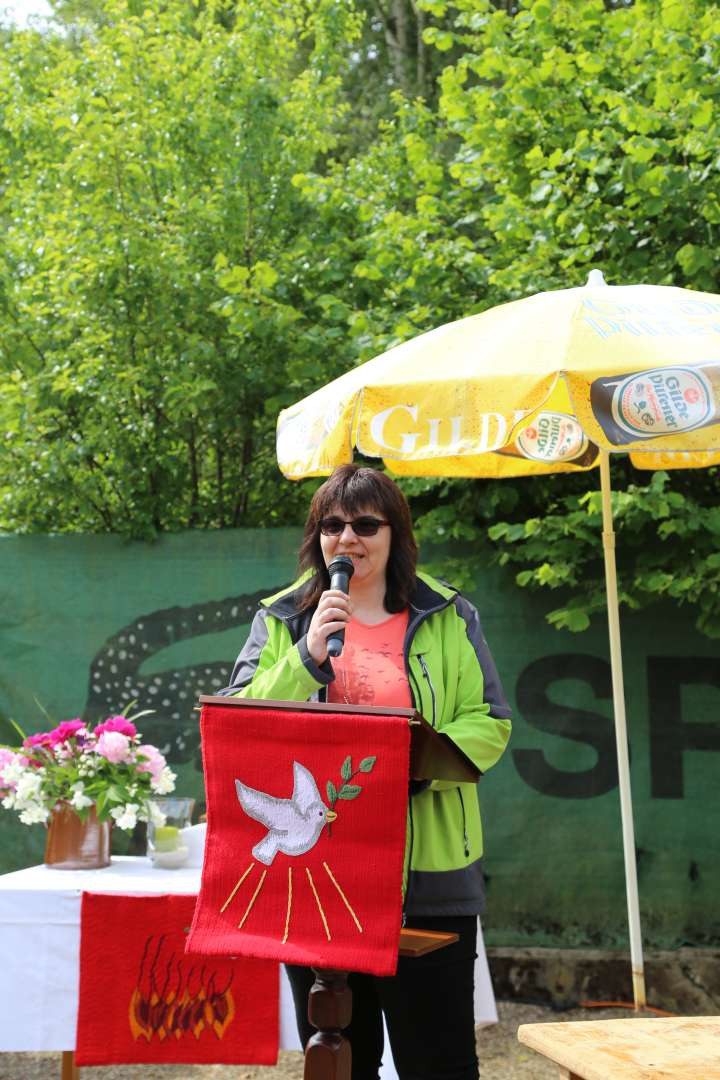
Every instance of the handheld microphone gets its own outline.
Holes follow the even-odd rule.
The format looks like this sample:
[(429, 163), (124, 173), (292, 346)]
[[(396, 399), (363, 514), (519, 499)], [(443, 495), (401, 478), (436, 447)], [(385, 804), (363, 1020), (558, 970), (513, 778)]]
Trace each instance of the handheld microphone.
[[(346, 555), (340, 555), (333, 559), (328, 568), (330, 579), (330, 588), (339, 590), (347, 594), (349, 590), (349, 582), (354, 572), (354, 566), (351, 558)], [(332, 657), (340, 656), (344, 648), (345, 630), (344, 628), (337, 631), (327, 639), (328, 655)]]

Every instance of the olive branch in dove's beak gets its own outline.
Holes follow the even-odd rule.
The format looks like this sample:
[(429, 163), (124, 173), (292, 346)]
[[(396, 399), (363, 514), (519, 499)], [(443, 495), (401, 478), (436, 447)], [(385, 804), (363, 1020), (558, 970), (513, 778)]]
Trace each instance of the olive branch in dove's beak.
[[(353, 783), (354, 778), (360, 774), (368, 774), (372, 771), (378, 756), (369, 756), (362, 759), (359, 764), (357, 769), (353, 770), (352, 758), (349, 754), (343, 762), (340, 771), (341, 783), (339, 787), (331, 780), (327, 780), (326, 787), (327, 798), (331, 808), (333, 808), (339, 800), (352, 800), (358, 797), (362, 792), (362, 786)], [(338, 818), (338, 814), (331, 809), (327, 814), (326, 821), (329, 837), (331, 833), (330, 823)]]

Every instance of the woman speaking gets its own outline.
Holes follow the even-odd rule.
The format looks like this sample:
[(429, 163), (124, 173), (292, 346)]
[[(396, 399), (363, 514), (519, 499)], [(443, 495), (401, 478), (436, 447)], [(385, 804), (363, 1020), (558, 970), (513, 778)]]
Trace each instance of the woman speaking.
[[(348, 464), (335, 470), (312, 498), (299, 557), (301, 576), (292, 586), (262, 602), (225, 694), (283, 700), (319, 700), (360, 705), (414, 707), (437, 729), (449, 736), (483, 773), (502, 755), (510, 733), (509, 711), (475, 608), (456, 589), (416, 570), (417, 552), (409, 508), (400, 488), (382, 472)], [(350, 974), (354, 1013), (346, 1034), (352, 1044), (352, 1080), (377, 1080), (382, 1057), (384, 1012), (396, 1067), (401, 1080), (475, 1080), (478, 1076), (473, 1007), (473, 986), (477, 917), (483, 909), (482, 834), (476, 785), (437, 780), (412, 784), (408, 818), (409, 875), (404, 904), (405, 926), (458, 933), (457, 943), (419, 958), (400, 959), (395, 977)], [(307, 995), (315, 977), (309, 968), (287, 966), (303, 1046), (314, 1032), (307, 1019)], [(331, 587), (327, 566), (340, 555), (353, 560), (348, 594)], [(344, 649), (339, 657), (329, 658), (327, 642), (339, 631), (345, 631)]]

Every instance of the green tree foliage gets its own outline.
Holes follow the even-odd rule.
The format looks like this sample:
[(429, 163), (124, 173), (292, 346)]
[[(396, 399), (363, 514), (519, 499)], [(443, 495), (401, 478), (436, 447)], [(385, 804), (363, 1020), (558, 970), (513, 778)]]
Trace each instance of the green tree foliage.
[[(250, 0), (242, 4), (109, 0), (56, 0), (71, 31), (61, 35), (11, 34), (0, 51), (0, 217), (5, 238), (0, 257), (0, 527), (15, 530), (109, 530), (142, 537), (169, 529), (299, 521), (312, 484), (288, 486), (275, 470), (273, 429), (277, 411), (349, 367), (433, 326), (538, 290), (582, 284), (590, 266), (602, 266), (610, 283), (645, 281), (718, 290), (720, 193), (716, 72), (720, 62), (717, 4), (704, 0), (525, 0), (289, 0)], [(602, 601), (602, 570), (595, 474), (500, 482), (407, 481), (423, 539), (456, 539), (516, 567), (521, 586), (558, 590), (553, 623), (580, 630)], [(622, 598), (633, 607), (667, 596), (693, 604), (705, 633), (720, 633), (720, 606), (714, 585), (718, 470), (641, 480), (622, 457), (614, 461)], [(692, 573), (676, 573), (680, 551), (692, 553)]]
[(606, 13), (600, 1), (536, 0), (513, 19), (474, 0), (457, 0), (454, 34), (465, 50), (460, 61), (443, 71), (440, 109), (448, 128), (462, 143), (451, 165), (453, 179), (476, 205), (480, 199), (492, 269), (490, 282), (511, 297), (567, 284), (568, 274), (600, 263), (614, 282), (641, 280), (711, 290), (717, 286), (717, 227), (720, 220), (720, 179), (714, 165), (719, 125), (714, 75), (720, 60), (717, 6), (700, 0), (680, 5), (671, 0), (640, 0), (633, 8)]
[(308, 313), (295, 307), (302, 267), (291, 255), (304, 212), (290, 178), (333, 147), (342, 113), (337, 67), (358, 26), (351, 12), (334, 3), (248, 2), (238, 7), (231, 32), (219, 23), (212, 8), (199, 14), (187, 4), (155, 4), (132, 16), (121, 0), (109, 0), (106, 23), (76, 40), (26, 33), (11, 36), (2, 53), (0, 95), (6, 103), (0, 133), (4, 245), (0, 257), (0, 418), (4, 435), (0, 480), (0, 521), (7, 530), (107, 530), (148, 537), (163, 529), (253, 522), (254, 507), (269, 508), (265, 481), (272, 463), (272, 428), (292, 358), (326, 351), (321, 341), (302, 340)]
[[(718, 617), (720, 585), (720, 505), (702, 505), (695, 496), (670, 487), (667, 473), (657, 471), (645, 488), (632, 483), (614, 497), (615, 527), (622, 534), (624, 563), (631, 562), (635, 572), (622, 574), (620, 601), (636, 611), (659, 598), (668, 598), (677, 603), (689, 603), (697, 612), (697, 628), (711, 636), (719, 636)], [(577, 631), (587, 628), (591, 615), (606, 609), (599, 544), (601, 524), (601, 503), (599, 491), (580, 496), (557, 499), (553, 512), (517, 523), (500, 522), (490, 527), (489, 537), (504, 544), (498, 561), (519, 563), (525, 567), (517, 575), (518, 585), (573, 591), (569, 600), (548, 615), (551, 624)]]

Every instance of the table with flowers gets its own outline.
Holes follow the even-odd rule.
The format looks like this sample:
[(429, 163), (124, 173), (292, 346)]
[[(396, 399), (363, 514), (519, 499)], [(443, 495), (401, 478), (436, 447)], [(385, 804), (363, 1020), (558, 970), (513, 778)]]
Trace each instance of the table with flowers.
[[(160, 894), (197, 894), (200, 887), (200, 861), (191, 859), (197, 864), (170, 870), (156, 867), (148, 857), (113, 857), (106, 869), (71, 871), (37, 866), (0, 876), (0, 947), (4, 962), (2, 1021), (0, 1028), (0, 1052), (47, 1051), (69, 1052), (75, 1046), (78, 1005), (81, 895), (83, 891), (137, 895)], [(294, 1014), (289, 986), (283, 972), (280, 976), (280, 1046), (286, 1049), (301, 1049), (295, 1030)]]

